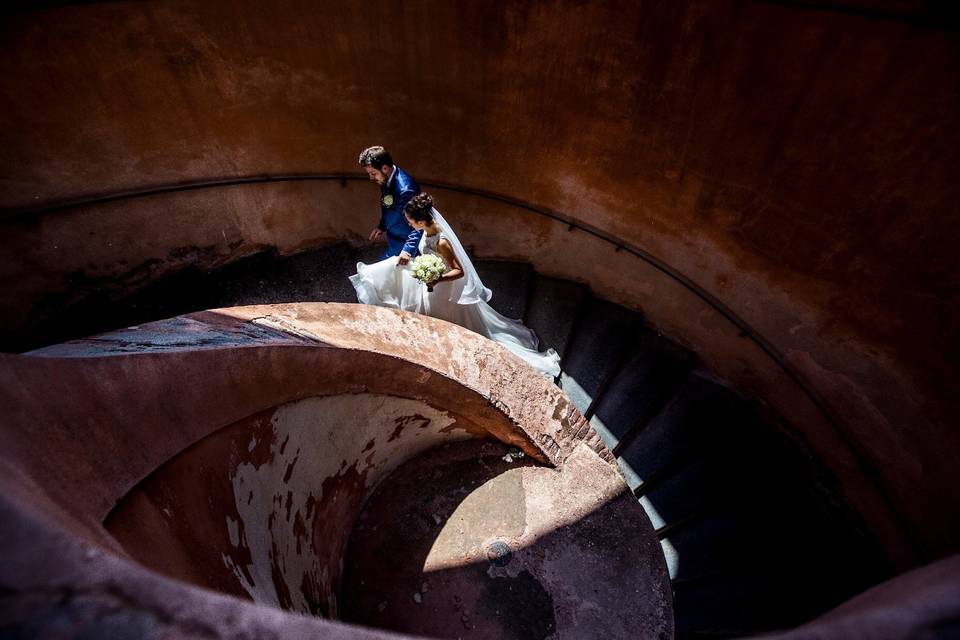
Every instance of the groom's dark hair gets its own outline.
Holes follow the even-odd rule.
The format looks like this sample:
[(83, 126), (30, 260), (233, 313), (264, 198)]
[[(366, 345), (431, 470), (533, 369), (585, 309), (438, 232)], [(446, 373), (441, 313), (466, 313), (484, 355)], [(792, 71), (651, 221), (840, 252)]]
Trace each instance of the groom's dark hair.
[(359, 158), (359, 164), (362, 166), (370, 166), (378, 170), (385, 166), (395, 166), (391, 154), (381, 146), (373, 146), (361, 151)]

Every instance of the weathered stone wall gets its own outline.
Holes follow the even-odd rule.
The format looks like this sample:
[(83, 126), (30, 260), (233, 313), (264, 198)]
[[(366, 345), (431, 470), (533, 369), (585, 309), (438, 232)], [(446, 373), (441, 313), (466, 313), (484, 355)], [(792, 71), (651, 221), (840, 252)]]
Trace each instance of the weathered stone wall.
[(300, 613), (337, 618), (344, 551), (364, 500), (384, 476), (418, 453), (438, 444), (470, 438), (484, 431), (464, 418), (435, 408), (424, 402), (380, 394), (361, 393), (309, 398), (258, 413), (215, 433), (171, 460), (126, 495), (104, 524), (130, 555), (160, 573), (209, 588)]
[[(76, 283), (140, 282), (186, 262), (214, 263), (273, 244), (286, 251), (364, 232), (375, 216), (372, 193), (286, 184), (189, 192), (37, 215), (18, 212), (60, 201), (168, 184), (246, 175), (354, 171), (357, 151), (366, 144), (385, 143), (415, 176), (505, 194), (582, 220), (655, 255), (717, 297), (766, 337), (825, 398), (919, 547), (918, 557), (938, 557), (956, 549), (960, 470), (945, 453), (960, 450), (957, 430), (957, 262), (960, 48), (955, 32), (924, 20), (930, 17), (920, 3), (843, 3), (836, 11), (792, 3), (699, 1), (687, 3), (520, 2), (501, 5), (449, 3), (105, 3), (10, 14), (1, 27), (0, 207), (7, 213), (3, 223), (4, 331), (24, 325), (51, 294), (69, 295)], [(582, 261), (600, 265), (589, 282), (597, 291), (639, 306), (651, 295), (616, 256), (575, 246), (565, 259), (549, 258), (554, 274), (576, 274)], [(485, 216), (486, 203), (450, 198), (449, 207), (477, 213), (473, 242), (479, 252), (538, 260), (542, 239), (524, 228), (522, 239), (504, 248), (514, 228)], [(661, 302), (652, 319), (710, 360), (722, 360), (721, 332), (672, 316)], [(886, 546), (908, 565), (916, 557), (892, 532)], [(850, 459), (842, 444), (825, 443), (822, 456)], [(814, 441), (837, 438), (801, 422), (797, 425)]]
[(648, 571), (656, 591), (657, 624), (672, 628), (667, 572), (652, 527), (614, 467), (613, 458), (579, 412), (557, 388), (504, 348), (466, 330), (428, 317), (357, 305), (307, 303), (202, 312), (60, 345), (26, 355), (0, 354), (0, 517), (0, 626), (28, 634), (109, 637), (132, 631), (186, 637), (382, 637), (375, 632), (328, 622), (305, 624), (274, 609), (190, 587), (188, 583), (303, 612), (335, 615), (343, 550), (364, 497), (394, 468), (434, 444), (483, 437), (521, 448), (529, 458), (561, 466), (573, 458), (572, 474), (603, 471), (607, 493), (599, 495), (595, 486), (568, 503), (559, 513), (585, 515), (607, 498), (624, 497), (634, 519), (623, 531), (649, 549), (644, 559), (629, 562)]

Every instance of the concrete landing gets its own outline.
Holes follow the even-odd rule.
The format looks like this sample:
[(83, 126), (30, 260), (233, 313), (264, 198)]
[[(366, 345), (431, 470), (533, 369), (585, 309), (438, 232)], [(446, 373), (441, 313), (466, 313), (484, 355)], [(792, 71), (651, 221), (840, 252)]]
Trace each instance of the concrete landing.
[(543, 639), (548, 638), (672, 638), (669, 582), (663, 557), (649, 521), (617, 473), (586, 446), (578, 448), (560, 469), (552, 469), (510, 458), (501, 444), (473, 441), (440, 446), (404, 465), (385, 480), (368, 501), (348, 545), (341, 599), (343, 620), (411, 634), (443, 638)]

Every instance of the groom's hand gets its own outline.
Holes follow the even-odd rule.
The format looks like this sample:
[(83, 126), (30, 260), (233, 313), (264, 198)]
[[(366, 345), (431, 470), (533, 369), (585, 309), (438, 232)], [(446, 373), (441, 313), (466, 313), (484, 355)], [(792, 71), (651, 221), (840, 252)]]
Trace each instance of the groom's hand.
[(398, 265), (405, 265), (411, 260), (411, 255), (404, 251), (399, 254), (398, 259)]
[(372, 242), (378, 242), (384, 240), (385, 232), (378, 228), (374, 228), (369, 234), (368, 239)]

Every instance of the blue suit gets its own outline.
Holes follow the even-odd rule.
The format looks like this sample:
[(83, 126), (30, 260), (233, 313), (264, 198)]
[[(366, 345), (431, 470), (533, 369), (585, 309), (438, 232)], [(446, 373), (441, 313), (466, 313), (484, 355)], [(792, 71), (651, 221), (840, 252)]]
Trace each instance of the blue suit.
[(418, 247), (423, 232), (415, 230), (407, 223), (403, 208), (413, 197), (422, 191), (412, 177), (395, 165), (394, 170), (389, 186), (381, 186), (381, 217), (378, 228), (386, 233), (387, 239), (387, 248), (381, 259), (398, 255), (402, 252), (407, 252), (411, 257), (419, 254)]

